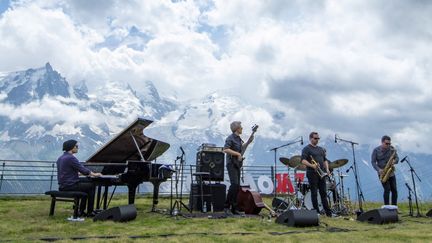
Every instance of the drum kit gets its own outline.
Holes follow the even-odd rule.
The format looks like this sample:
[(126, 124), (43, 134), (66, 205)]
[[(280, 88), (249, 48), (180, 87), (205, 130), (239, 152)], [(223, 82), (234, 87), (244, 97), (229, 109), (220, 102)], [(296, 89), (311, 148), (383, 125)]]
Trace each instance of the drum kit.
[[(313, 209), (311, 197), (310, 185), (307, 180), (302, 180), (296, 175), (300, 171), (306, 171), (306, 166), (302, 164), (300, 155), (296, 155), (289, 158), (285, 157), (280, 157), (279, 159), (281, 163), (287, 166), (289, 174), (291, 167), (295, 172), (295, 178), (294, 193), (288, 194), (285, 199), (277, 198), (278, 202), (284, 201), (283, 207), (279, 208), (273, 204), (275, 211), (280, 213), (288, 209), (297, 209), (304, 208), (309, 210)], [(343, 178), (349, 176), (341, 173), (339, 169), (340, 168), (348, 163), (348, 159), (339, 159), (329, 163), (329, 169), (332, 173), (326, 176), (326, 184), (328, 201), (333, 213), (340, 215), (347, 215), (351, 214), (351, 205), (350, 200), (346, 198), (346, 194), (344, 190), (344, 185)], [(319, 192), (317, 197), (320, 211), (324, 210), (323, 209)]]

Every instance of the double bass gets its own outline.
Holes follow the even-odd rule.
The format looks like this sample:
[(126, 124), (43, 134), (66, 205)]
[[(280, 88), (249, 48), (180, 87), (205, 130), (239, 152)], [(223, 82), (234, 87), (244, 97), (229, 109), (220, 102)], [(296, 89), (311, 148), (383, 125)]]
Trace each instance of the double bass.
[(246, 186), (241, 186), (238, 194), (237, 199), (238, 206), (240, 210), (245, 212), (245, 214), (258, 214), (261, 212), (262, 208), (264, 208), (268, 209), (273, 217), (276, 216), (276, 212), (272, 210), (269, 206), (264, 203), (261, 196), (259, 192), (253, 191), (252, 191), (250, 186), (248, 185), (244, 185)]

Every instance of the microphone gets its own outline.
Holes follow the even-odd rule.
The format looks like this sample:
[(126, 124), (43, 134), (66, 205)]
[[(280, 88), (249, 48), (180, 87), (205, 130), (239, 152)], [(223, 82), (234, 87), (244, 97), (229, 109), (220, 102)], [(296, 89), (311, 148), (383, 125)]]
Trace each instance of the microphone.
[(336, 144), (337, 142), (337, 134), (335, 134), (335, 140), (334, 140)]
[(303, 142), (303, 136), (301, 136), (301, 145), (305, 144)]
[(181, 149), (182, 154), (186, 154), (185, 153), (183, 149), (181, 145), (180, 147), (180, 151)]
[(346, 173), (348, 173), (350, 169), (354, 168), (353, 167), (352, 164), (346, 171)]
[(410, 190), (408, 191), (412, 191), (412, 190), (408, 184), (409, 183), (405, 183), (406, 187)]
[(406, 160), (408, 156), (408, 155), (404, 157), (401, 161), (402, 164), (405, 160), (406, 162)]

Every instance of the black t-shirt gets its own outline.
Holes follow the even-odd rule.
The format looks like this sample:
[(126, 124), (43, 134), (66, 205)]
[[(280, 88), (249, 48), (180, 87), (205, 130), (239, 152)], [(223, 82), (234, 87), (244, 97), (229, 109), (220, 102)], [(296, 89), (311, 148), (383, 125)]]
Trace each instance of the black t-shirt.
[[(229, 136), (228, 136), (225, 142), (224, 149), (230, 149), (237, 152), (241, 153), (242, 149), (243, 141), (240, 137), (240, 136), (234, 133), (233, 133)], [(232, 156), (228, 154), (227, 153), (226, 159), (227, 163), (232, 161)]]
[[(315, 161), (319, 164), (321, 169), (325, 171), (324, 162), (326, 160), (327, 160), (325, 153), (325, 150), (321, 147), (317, 146), (315, 147), (310, 144), (309, 144), (303, 148), (302, 153), (302, 160), (304, 159), (311, 163), (311, 156), (313, 157)], [(314, 169), (310, 167), (307, 167), (307, 171), (314, 171)]]

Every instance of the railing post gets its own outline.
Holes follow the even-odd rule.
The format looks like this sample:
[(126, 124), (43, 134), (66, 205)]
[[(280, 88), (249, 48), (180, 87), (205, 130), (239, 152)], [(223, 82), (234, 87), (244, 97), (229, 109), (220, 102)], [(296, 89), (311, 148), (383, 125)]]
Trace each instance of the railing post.
[(1, 193), (2, 184), (4, 176), (5, 164), (5, 162), (3, 162), (2, 167), (2, 172), (0, 178), (0, 191)]
[[(275, 174), (274, 171), (275, 173), (274, 167), (272, 164), (271, 169), (271, 173), (272, 181), (275, 182), (276, 182), (275, 178)], [(274, 186), (274, 197), (276, 197), (276, 184), (272, 185)]]
[(50, 182), (50, 190), (52, 190), (52, 186), (54, 173), (54, 163), (52, 163), (52, 172)]

